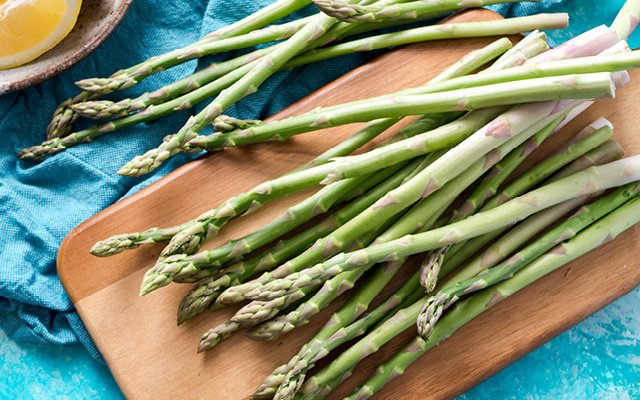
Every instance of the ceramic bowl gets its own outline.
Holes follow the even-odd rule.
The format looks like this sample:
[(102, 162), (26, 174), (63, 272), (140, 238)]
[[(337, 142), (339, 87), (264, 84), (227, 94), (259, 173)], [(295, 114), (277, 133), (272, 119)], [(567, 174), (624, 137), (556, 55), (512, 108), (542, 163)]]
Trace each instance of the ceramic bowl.
[(0, 71), (0, 94), (11, 91), (23, 89), (52, 77), (65, 70), (84, 58), (103, 42), (120, 22), (128, 10), (133, 0), (83, 0), (81, 8), (76, 24), (68, 36), (63, 39), (59, 44), (36, 59), (22, 66)]

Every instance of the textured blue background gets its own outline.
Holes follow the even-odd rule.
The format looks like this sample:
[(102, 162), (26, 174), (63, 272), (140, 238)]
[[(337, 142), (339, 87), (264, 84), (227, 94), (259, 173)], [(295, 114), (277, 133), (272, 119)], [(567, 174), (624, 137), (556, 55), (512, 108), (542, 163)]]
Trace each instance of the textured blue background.
[[(630, 399), (640, 397), (640, 351), (638, 347), (640, 336), (640, 319), (636, 312), (640, 307), (640, 291), (637, 290), (532, 353), (461, 397), (465, 399), (488, 398), (593, 398)], [(57, 215), (37, 215), (40, 219), (50, 223), (35, 227), (26, 225), (29, 233), (25, 241), (23, 226), (1, 221), (5, 239), (3, 255), (2, 272), (20, 271), (20, 264), (11, 261), (28, 261), (46, 272), (30, 283), (32, 290), (51, 293), (50, 276), (52, 257), (40, 256), (55, 253), (56, 244), (71, 227), (120, 197), (135, 192), (163, 175), (186, 158), (178, 157), (151, 178), (143, 182), (116, 180), (112, 174), (122, 162), (122, 153), (126, 158), (154, 145), (167, 131), (175, 130), (184, 120), (184, 115), (174, 115), (163, 122), (129, 130), (146, 133), (141, 139), (111, 137), (91, 146), (81, 146), (49, 161), (40, 168), (18, 165), (20, 188), (28, 192), (30, 200), (35, 202), (49, 190), (55, 190), (57, 184), (45, 181), (39, 173), (64, 168), (71, 177), (83, 175), (85, 184), (99, 185), (104, 192), (75, 191), (73, 196), (65, 199), (67, 209), (73, 210), (62, 225)], [(16, 290), (0, 280), (0, 323), (8, 332), (0, 330), (0, 398), (122, 398), (106, 366), (93, 360), (81, 345), (17, 344), (6, 335), (36, 342), (47, 340), (62, 344), (76, 341), (68, 327), (81, 327), (58, 286), (44, 306), (61, 310), (47, 318), (42, 309), (33, 309), (3, 298), (5, 290)], [(61, 76), (22, 93), (5, 96), (0, 100), (0, 130), (9, 128), (9, 139), (0, 148), (11, 152), (25, 141), (36, 141), (48, 117), (48, 112), (32, 113), (34, 109), (51, 109), (54, 103), (72, 94), (69, 82), (86, 76), (101, 75), (112, 71), (103, 64), (132, 40), (130, 32), (148, 33), (162, 28), (162, 39), (151, 35), (138, 37), (147, 52), (159, 53), (193, 39), (219, 25), (219, 19), (254, 11), (261, 1), (246, 3), (239, 0), (232, 9), (219, 0), (167, 3), (161, 7), (151, 6), (150, 0), (137, 0), (120, 28), (91, 56)], [(332, 63), (322, 80), (312, 79), (313, 69), (279, 76), (270, 82), (267, 92), (290, 84), (291, 80), (311, 82), (310, 86), (288, 91), (275, 102), (266, 98), (240, 104), (232, 113), (246, 117), (270, 114), (369, 57), (361, 54), (348, 60)], [(572, 29), (553, 34), (554, 41), (558, 43), (590, 27), (611, 21), (624, 0), (547, 0), (543, 2), (548, 12), (569, 11), (572, 18)], [(192, 62), (141, 85), (139, 90), (184, 75), (195, 68)], [(87, 170), (87, 163), (100, 148), (121, 157), (102, 157), (99, 168)], [(3, 170), (16, 168), (15, 159), (3, 157), (8, 154), (3, 151), (1, 162)], [(516, 10), (497, 5), (498, 10), (507, 15), (529, 11), (521, 4)], [(135, 60), (144, 58), (143, 46), (135, 46), (127, 57)], [(0, 180), (0, 198), (13, 199), (8, 193)], [(22, 243), (6, 239), (14, 235), (23, 239)], [(636, 34), (630, 44), (640, 45)]]

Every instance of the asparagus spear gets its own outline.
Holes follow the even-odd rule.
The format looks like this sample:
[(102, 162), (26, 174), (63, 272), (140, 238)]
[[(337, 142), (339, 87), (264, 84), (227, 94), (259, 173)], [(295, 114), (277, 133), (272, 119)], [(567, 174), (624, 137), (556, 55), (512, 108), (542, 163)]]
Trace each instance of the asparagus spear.
[[(380, 223), (396, 213), (401, 211), (421, 199), (423, 203), (427, 197), (466, 169), (466, 165), (460, 165), (458, 159), (477, 160), (484, 155), (489, 154), (482, 162), (490, 159), (489, 167), (503, 155), (503, 151), (490, 151), (510, 141), (511, 136), (505, 135), (505, 131), (521, 140), (515, 147), (573, 107), (579, 100), (561, 105), (555, 102), (516, 107), (484, 127), (460, 145), (447, 153), (408, 182), (388, 194), (362, 213), (335, 231), (318, 245), (318, 249), (324, 249), (325, 255), (334, 254), (347, 243), (367, 230), (369, 226)], [(257, 296), (262, 288), (257, 286), (253, 291)], [(288, 273), (296, 271), (283, 270)], [(412, 231), (407, 229), (404, 234)], [(499, 133), (494, 136), (492, 132)]]
[[(137, 248), (140, 244), (153, 243), (169, 240), (178, 233), (196, 224), (198, 219), (195, 219), (173, 227), (165, 228), (152, 228), (144, 232), (140, 232), (116, 235), (96, 243), (90, 250), (93, 255), (102, 257), (117, 254), (127, 249)], [(348, 154), (371, 140), (381, 133), (383, 129), (378, 130), (374, 128), (382, 128), (377, 123), (373, 123), (358, 131), (341, 143), (321, 154), (309, 162), (297, 168), (290, 172), (291, 173), (327, 163), (332, 158)], [(450, 116), (444, 115), (440, 119), (433, 118), (431, 123), (438, 124)]]
[[(463, 205), (462, 209), (456, 213), (452, 223), (459, 220), (482, 206), (481, 211), (486, 211), (504, 202), (522, 194), (551, 175), (556, 171), (595, 148), (606, 142), (612, 135), (612, 126), (610, 122), (604, 119), (599, 119), (585, 128), (543, 161), (537, 164), (502, 190), (499, 196), (492, 196), (496, 192), (495, 188), (488, 188), (482, 184)], [(423, 273), (423, 284), (431, 287), (436, 283), (431, 280), (436, 278), (442, 264), (435, 262), (435, 257), (432, 262), (427, 261), (422, 265)], [(467, 247), (465, 243), (459, 243), (444, 247), (435, 251), (439, 255), (445, 255), (454, 254), (464, 247), (464, 254), (468, 257), (473, 249), (477, 250), (476, 245)], [(490, 177), (486, 183), (491, 184), (496, 180), (503, 181), (509, 175), (511, 171), (525, 159), (529, 153), (524, 151), (523, 157), (518, 157), (513, 165)], [(503, 228), (486, 235), (481, 241), (486, 244), (489, 239), (495, 238), (507, 228)], [(481, 204), (491, 197), (487, 204)], [(458, 258), (456, 264), (463, 259)]]
[[(481, 272), (483, 268), (490, 268), (522, 244), (530, 239), (547, 226), (553, 223), (567, 213), (586, 200), (586, 196), (582, 196), (550, 208), (530, 218), (497, 242), (495, 247), (501, 250), (493, 253), (488, 249), (484, 254), (476, 258), (461, 271), (449, 280), (447, 284), (453, 284), (474, 276)], [(363, 329), (358, 327), (357, 322), (351, 326), (345, 327), (343, 333), (331, 343), (330, 348), (322, 347), (322, 355), (328, 354), (331, 349), (336, 347), (362, 333)], [(304, 373), (299, 377), (294, 377), (288, 376), (287, 379), (291, 379), (295, 382), (301, 382), (304, 378)], [(441, 276), (446, 276), (453, 272), (451, 268), (440, 271)], [(418, 288), (419, 274), (411, 278), (415, 281), (415, 287)], [(611, 153), (617, 155), (621, 149), (619, 148)], [(421, 292), (416, 290), (417, 298), (421, 297)], [(394, 310), (391, 315), (392, 315), (398, 310)], [(365, 329), (371, 326), (367, 325)], [(500, 254), (504, 251), (504, 255)]]
[[(205, 39), (180, 49), (174, 50), (163, 55), (154, 57), (139, 65), (134, 72), (130, 68), (109, 78), (87, 78), (79, 81), (75, 84), (85, 91), (102, 95), (108, 94), (114, 91), (131, 87), (153, 74), (192, 59), (227, 51), (245, 48), (291, 37), (301, 30), (312, 21), (314, 17), (306, 17), (280, 25), (276, 25), (244, 34), (224, 38), (220, 37)], [(301, 5), (304, 3), (309, 4), (308, 0), (287, 0)]]
[[(143, 94), (133, 99), (126, 99), (116, 102), (105, 100), (84, 101), (70, 106), (76, 114), (85, 117), (98, 119), (103, 118), (127, 116), (131, 112), (143, 110), (153, 105), (160, 104), (190, 92), (203, 86), (271, 52), (280, 45), (275, 45), (267, 48), (256, 50), (250, 53), (219, 63), (215, 63), (195, 73), (152, 92)], [(184, 103), (185, 107), (192, 103)]]
[[(304, 298), (309, 294), (315, 291), (315, 287), (309, 286), (285, 296), (265, 302), (259, 301), (253, 301), (243, 307), (231, 317), (230, 322), (238, 324), (237, 329), (256, 325), (272, 318), (282, 309), (299, 300)], [(218, 335), (212, 333), (217, 332), (217, 327), (205, 333), (202, 337), (197, 350), (199, 352), (207, 350), (219, 343)], [(391, 221), (386, 225), (382, 225), (374, 229), (363, 238), (363, 243), (366, 245), (387, 228)], [(228, 332), (227, 325), (223, 324)]]
[[(505, 83), (439, 93), (419, 95), (401, 95), (390, 98), (372, 99), (365, 103), (343, 104), (341, 108), (304, 114), (284, 120), (277, 121), (243, 130), (237, 133), (219, 134), (206, 137), (198, 137), (191, 141), (190, 146), (206, 149), (218, 149), (228, 146), (238, 146), (265, 140), (282, 139), (301, 133), (349, 123), (363, 121), (380, 116), (391, 117), (401, 114), (408, 115), (429, 112), (436, 112), (475, 108), (483, 108), (514, 103), (513, 90), (518, 92), (518, 101), (525, 103), (531, 101), (541, 101), (552, 98), (571, 98), (598, 97), (603, 93), (582, 92), (584, 80), (603, 80), (605, 72), (600, 74), (566, 75), (562, 77), (539, 78), (517, 82)], [(575, 83), (575, 90), (566, 85), (570, 82)]]
[[(384, 242), (404, 234), (429, 229), (429, 224), (422, 226), (418, 221), (426, 217), (437, 218), (444, 210), (465, 188), (482, 175), (483, 171), (491, 166), (490, 158), (476, 162), (460, 176), (448, 183), (442, 190), (438, 191), (426, 201), (421, 201), (385, 234), (379, 237), (378, 241)], [(295, 390), (295, 382), (301, 383), (307, 370), (295, 373), (291, 372), (296, 365), (300, 365), (299, 354), (288, 363), (278, 368), (263, 382), (256, 392), (262, 397), (274, 392), (276, 387), (282, 383), (287, 378), (289, 390)], [(354, 320), (348, 318), (354, 314), (352, 310), (348, 310), (338, 318), (332, 318), (332, 323), (327, 325), (319, 334), (320, 340), (315, 342), (316, 351), (307, 357), (307, 363), (311, 358), (318, 357), (319, 351), (326, 355), (328, 350), (322, 346), (328, 337)], [(352, 328), (356, 330), (348, 330), (351, 334), (342, 333), (331, 340), (336, 346), (349, 340), (362, 329), (366, 329), (372, 325), (367, 325), (363, 328)], [(415, 289), (419, 289), (419, 273), (412, 278), (413, 282), (407, 284), (413, 284)], [(506, 153), (518, 145), (517, 141), (502, 149)], [(560, 122), (560, 118), (548, 127), (542, 131), (551, 131)], [(375, 290), (376, 295), (380, 290), (368, 284), (362, 290)], [(418, 298), (422, 296), (422, 292), (418, 290), (414, 293)], [(280, 324), (274, 323), (275, 329), (281, 329)], [(433, 214), (438, 207), (442, 207), (438, 213)], [(401, 263), (401, 260), (387, 264)], [(371, 324), (375, 323), (378, 319), (373, 319)], [(305, 346), (301, 352), (311, 345)], [(337, 316), (345, 309), (341, 309)], [(389, 309), (383, 307), (385, 311)], [(538, 129), (534, 127), (530, 129)]]
[(416, 28), (400, 32), (375, 36), (374, 39), (368, 38), (351, 41), (323, 49), (308, 52), (296, 59), (295, 63), (290, 63), (289, 68), (304, 63), (326, 59), (326, 54), (343, 55), (358, 51), (367, 51), (387, 47), (432, 40), (489, 36), (515, 34), (540, 29), (558, 29), (568, 27), (568, 14), (557, 13), (559, 14), (540, 14), (527, 17), (512, 18), (498, 21), (491, 21), (460, 23), (445, 24)]
[(544, 186), (492, 209), (447, 226), (416, 235), (409, 235), (394, 241), (369, 247), (355, 252), (343, 253), (300, 273), (294, 273), (285, 278), (273, 281), (263, 286), (259, 293), (250, 293), (247, 297), (257, 299), (267, 299), (281, 296), (309, 285), (317, 285), (317, 282), (363, 265), (382, 260), (392, 260), (433, 249), (483, 234), (501, 228), (554, 205), (574, 198), (636, 181), (640, 176), (640, 156), (635, 156), (604, 165), (590, 168), (586, 170)]
[[(311, 1), (305, 0), (280, 0), (249, 16), (240, 20), (209, 35), (211, 37), (203, 39), (203, 41), (210, 41), (232, 37), (264, 26), (296, 10), (308, 4)], [(61, 138), (67, 136), (71, 131), (73, 122), (77, 119), (78, 115), (72, 110), (71, 106), (95, 98), (96, 95), (87, 91), (83, 91), (76, 96), (61, 103), (54, 111), (52, 120), (46, 128), (47, 139)], [(123, 75), (132, 75), (144, 68), (145, 62), (130, 67), (122, 71), (118, 71), (110, 76), (113, 78)], [(188, 47), (183, 51), (188, 52)]]
[[(584, 155), (588, 155), (590, 151), (605, 143), (601, 140), (610, 137), (611, 123), (605, 119), (599, 119), (586, 127), (573, 138), (566, 143), (557, 151), (523, 175), (512, 182), (502, 190), (499, 196), (495, 196), (483, 205), (481, 211), (489, 210), (525, 192), (548, 177), (563, 166), (576, 159), (580, 159)], [(503, 228), (474, 239), (467, 243), (455, 244), (451, 246), (445, 258), (446, 264), (458, 265), (502, 233)], [(582, 164), (570, 164), (567, 170), (573, 173), (583, 169)], [(587, 163), (593, 158), (589, 155), (587, 159)], [(599, 131), (597, 136), (590, 136)], [(556, 180), (564, 176), (560, 175)], [(577, 144), (574, 140), (578, 140)]]
[[(547, 37), (545, 33), (537, 30), (527, 35), (499, 58), (489, 67), (482, 71), (484, 73), (505, 69), (521, 65), (527, 60), (536, 56), (549, 49), (547, 42)], [(534, 50), (542, 47), (545, 50)]]
[(583, 33), (568, 41), (553, 50), (543, 53), (527, 61), (525, 64), (530, 64), (557, 60), (578, 58), (588, 56), (592, 56), (600, 53), (610, 48), (620, 41), (618, 34), (614, 30), (603, 25)]
[[(510, 42), (506, 39), (501, 39), (481, 49), (474, 51), (465, 56), (461, 61), (456, 63), (435, 77), (431, 82), (438, 82), (473, 71), (511, 46)], [(138, 238), (143, 241), (148, 240), (155, 242), (169, 239), (177, 233), (172, 227), (162, 230), (154, 227), (154, 230), (139, 234), (138, 233), (121, 235), (110, 238), (95, 245), (92, 251), (95, 255), (110, 255), (115, 254), (127, 248), (137, 247)], [(371, 139), (391, 125), (397, 119), (386, 119), (373, 121), (347, 141), (343, 151), (327, 152), (310, 163), (304, 169), (316, 165), (324, 164), (330, 158), (346, 154)], [(454, 118), (458, 113), (443, 114), (427, 116), (411, 124), (388, 141), (390, 143), (425, 131), (429, 131)], [(180, 228), (187, 231), (182, 235), (182, 241), (189, 243), (194, 243), (193, 235), (200, 235), (201, 244), (209, 238), (201, 236), (208, 231), (207, 225), (216, 222), (207, 215), (215, 215), (216, 210), (212, 210), (201, 217), (198, 222), (191, 221)], [(172, 245), (177, 249), (183, 247), (177, 240)], [(200, 228), (188, 229), (197, 224), (204, 224)], [(239, 204), (234, 207), (239, 208)]]
[[(570, 240), (557, 246), (540, 257), (532, 261), (512, 277), (457, 303), (455, 308), (442, 318), (433, 331), (427, 342), (417, 336), (412, 342), (377, 369), (375, 374), (353, 393), (348, 399), (353, 400), (361, 400), (369, 398), (383, 387), (390, 380), (402, 374), (409, 365), (427, 351), (455, 332), (461, 326), (487, 309), (538, 279), (586, 253), (615, 238), (640, 220), (640, 201), (636, 198), (589, 227)], [(390, 324), (386, 327), (399, 333), (403, 330), (404, 325), (393, 326)], [(416, 303), (410, 310), (416, 312), (420, 303)]]
[(250, 260), (236, 264), (225, 269), (224, 275), (217, 277), (212, 277), (195, 286), (185, 297), (179, 306), (178, 319), (179, 324), (210, 306), (217, 298), (220, 293), (230, 287), (243, 283), (256, 273), (270, 269), (299, 254), (316, 240), (327, 235), (337, 227), (345, 223), (392, 189), (397, 186), (413, 171), (419, 166), (421, 160), (416, 160), (378, 185), (362, 196), (313, 227), (295, 236), (282, 242), (263, 255), (257, 256)]
[(640, 19), (640, 0), (627, 0), (611, 26), (611, 28), (618, 33), (620, 40), (627, 40), (631, 35), (637, 26)]
[[(173, 254), (163, 259), (145, 273), (140, 291), (141, 295), (145, 295), (159, 287), (165, 286), (177, 277), (192, 276), (206, 267), (208, 276), (219, 267), (237, 257), (241, 256), (269, 243), (317, 215), (326, 212), (334, 204), (360, 188), (367, 179), (367, 176), (342, 181), (326, 187), (294, 206), (286, 210), (286, 212), (263, 227), (241, 238), (229, 241), (218, 248), (193, 255), (183, 254)], [(402, 165), (390, 167), (385, 171), (377, 175), (375, 179), (369, 181), (369, 187), (391, 176), (404, 166)], [(192, 252), (192, 247), (190, 242), (188, 247), (182, 249), (188, 253)]]
[[(280, 388), (287, 393), (295, 392), (303, 380), (307, 370), (320, 358), (327, 354), (331, 349), (343, 343), (360, 334), (378, 320), (377, 313), (381, 309), (377, 309), (372, 316), (364, 317), (366, 326), (356, 325), (342, 328), (340, 334), (332, 338), (328, 347), (324, 345), (326, 341), (316, 344), (313, 352), (305, 352), (306, 356), (302, 360), (295, 358), (287, 365), (276, 370), (261, 386), (257, 392), (263, 394), (270, 393), (276, 385), (280, 385), (283, 381), (287, 382)], [(401, 219), (412, 225), (416, 225), (416, 219), (431, 215), (435, 209), (441, 208), (440, 212), (430, 217), (436, 219), (446, 207), (452, 201), (468, 186), (482, 174), (491, 164), (490, 160), (479, 160), (460, 176), (450, 182), (442, 189), (429, 198), (429, 202), (421, 202)], [(412, 228), (407, 227), (407, 223), (396, 223), (395, 228), (400, 229), (395, 236), (389, 236), (392, 239), (403, 233), (411, 232), (411, 228), (421, 231), (428, 229), (429, 225), (420, 227), (419, 223)], [(412, 290), (416, 299), (423, 295), (419, 289), (419, 274), (416, 274), (408, 284), (412, 285)], [(542, 131), (550, 132), (560, 122), (560, 118)], [(381, 235), (382, 242), (389, 240)], [(511, 149), (518, 144), (511, 144)], [(382, 307), (386, 311), (390, 307)], [(403, 260), (394, 262), (400, 264)], [(351, 321), (345, 321), (344, 326)], [(337, 327), (331, 332), (336, 332)], [(304, 365), (303, 369), (297, 368)], [(508, 147), (503, 151), (509, 151)]]
[[(414, 1), (406, 3), (389, 5), (381, 5), (377, 2), (370, 5), (351, 4), (340, 0), (313, 0), (316, 7), (326, 14), (345, 22), (350, 22), (361, 21), (372, 22), (381, 21), (387, 19), (414, 19), (419, 14), (427, 14), (431, 13), (436, 14), (443, 12), (460, 10), (471, 7), (479, 7), (493, 4), (519, 2), (523, 0), (479, 0), (472, 3), (455, 0), (447, 0), (436, 2), (430, 2)], [(532, 0), (537, 2), (541, 0)]]

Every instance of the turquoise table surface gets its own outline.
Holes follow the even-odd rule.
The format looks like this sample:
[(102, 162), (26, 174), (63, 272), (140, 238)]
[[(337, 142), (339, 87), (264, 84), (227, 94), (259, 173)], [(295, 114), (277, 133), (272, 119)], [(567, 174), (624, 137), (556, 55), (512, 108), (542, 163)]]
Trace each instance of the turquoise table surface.
[[(636, 290), (557, 337), (464, 394), (459, 399), (593, 399), (629, 400), (640, 398), (640, 292), (640, 288)], [(47, 345), (17, 344), (0, 331), (0, 399), (44, 399), (55, 398), (78, 399), (119, 399), (123, 398), (107, 367), (94, 361), (83, 347), (78, 345), (64, 347)]]
[[(547, 343), (461, 396), (460, 399), (640, 399), (640, 288), (629, 294)], [(106, 366), (93, 360), (81, 345), (63, 346), (15, 343), (0, 329), (0, 399), (47, 399), (54, 398), (77, 399), (121, 399), (123, 396)], [(590, 19), (584, 14), (600, 1), (608, 2), (613, 0), (586, 0), (581, 11), (571, 16), (586, 21)], [(631, 42), (632, 46), (640, 46), (637, 33)], [(567, 39), (560, 34), (557, 39)]]

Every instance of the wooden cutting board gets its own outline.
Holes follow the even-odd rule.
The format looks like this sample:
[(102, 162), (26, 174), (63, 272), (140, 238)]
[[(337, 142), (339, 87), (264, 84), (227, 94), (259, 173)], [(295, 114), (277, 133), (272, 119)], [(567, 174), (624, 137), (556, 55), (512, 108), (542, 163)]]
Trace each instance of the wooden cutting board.
[[(282, 142), (265, 143), (208, 155), (186, 165), (151, 186), (103, 211), (74, 229), (62, 243), (58, 256), (59, 274), (81, 317), (125, 395), (131, 399), (178, 398), (240, 399), (248, 397), (256, 386), (277, 366), (288, 360), (324, 323), (338, 303), (314, 318), (310, 324), (303, 326), (273, 342), (257, 342), (238, 334), (203, 355), (195, 352), (201, 334), (229, 317), (236, 309), (203, 314), (179, 327), (175, 323), (177, 305), (190, 285), (171, 285), (144, 297), (137, 296), (143, 272), (153, 265), (164, 244), (149, 245), (108, 258), (96, 258), (89, 254), (90, 245), (113, 234), (143, 230), (153, 226), (169, 226), (190, 219), (261, 182), (278, 176), (343, 140), (360, 126), (351, 125), (310, 133)], [(463, 392), (634, 288), (640, 283), (640, 262), (637, 256), (640, 230), (632, 229), (614, 241), (544, 278), (469, 323), (423, 357), (379, 394), (379, 399), (448, 398)], [(470, 51), (481, 47), (495, 39), (478, 39), (419, 44), (393, 51), (349, 73), (278, 114), (275, 118), (283, 118), (323, 105), (330, 105), (386, 93), (419, 85)], [(634, 82), (620, 91), (616, 100), (599, 102), (560, 133), (550, 139), (531, 161), (535, 161), (584, 126), (599, 117), (609, 118), (616, 126), (615, 137), (631, 155), (638, 153), (640, 141), (636, 132), (640, 119), (634, 94), (640, 87), (640, 73), (633, 73)], [(308, 192), (274, 202), (246, 218), (230, 223), (207, 248), (250, 232), (305, 196)], [(340, 387), (332, 398), (342, 398), (373, 371), (376, 366), (400, 348), (415, 333), (412, 329), (361, 363), (353, 377)], [(460, 21), (499, 19), (498, 15), (485, 10), (465, 12), (454, 19)]]

